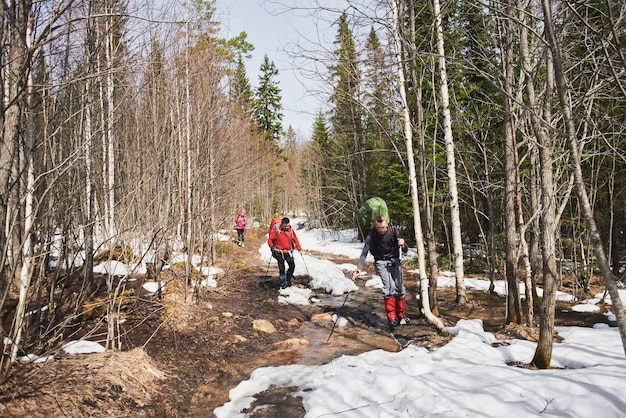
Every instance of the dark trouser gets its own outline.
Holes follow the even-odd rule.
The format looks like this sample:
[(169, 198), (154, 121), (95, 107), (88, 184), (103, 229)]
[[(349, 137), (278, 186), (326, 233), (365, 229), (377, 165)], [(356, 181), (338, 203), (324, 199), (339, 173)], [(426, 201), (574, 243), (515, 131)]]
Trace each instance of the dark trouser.
[[(290, 286), (294, 271), (295, 271), (295, 261), (291, 253), (283, 253), (277, 250), (276, 257), (279, 270), (279, 276), (281, 280), (281, 286), (285, 285)], [(288, 266), (288, 269), (285, 274), (285, 262)]]
[(238, 241), (241, 243), (245, 242), (244, 241), (244, 237), (245, 229), (236, 229), (238, 236)]

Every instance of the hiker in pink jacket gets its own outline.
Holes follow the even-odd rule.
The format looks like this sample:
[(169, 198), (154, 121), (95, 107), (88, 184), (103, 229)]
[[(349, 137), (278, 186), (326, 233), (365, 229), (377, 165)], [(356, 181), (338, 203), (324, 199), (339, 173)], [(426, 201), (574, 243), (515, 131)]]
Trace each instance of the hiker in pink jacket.
[(234, 220), (235, 226), (238, 236), (237, 245), (244, 247), (244, 236), (247, 223), (246, 216), (246, 210), (241, 208), (241, 211), (235, 216)]

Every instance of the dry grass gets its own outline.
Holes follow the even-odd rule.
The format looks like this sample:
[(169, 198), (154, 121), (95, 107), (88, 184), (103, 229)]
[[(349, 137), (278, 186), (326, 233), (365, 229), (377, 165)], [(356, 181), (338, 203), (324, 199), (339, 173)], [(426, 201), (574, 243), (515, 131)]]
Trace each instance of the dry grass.
[(76, 355), (67, 356), (43, 367), (34, 365), (30, 368), (24, 368), (24, 373), (12, 377), (11, 381), (4, 383), (1, 388), (5, 394), (0, 409), (0, 415), (5, 416), (49, 417), (60, 416), (141, 416), (139, 408), (150, 403), (157, 392), (160, 382), (168, 376), (156, 366), (140, 347), (127, 352), (108, 352), (100, 354)]

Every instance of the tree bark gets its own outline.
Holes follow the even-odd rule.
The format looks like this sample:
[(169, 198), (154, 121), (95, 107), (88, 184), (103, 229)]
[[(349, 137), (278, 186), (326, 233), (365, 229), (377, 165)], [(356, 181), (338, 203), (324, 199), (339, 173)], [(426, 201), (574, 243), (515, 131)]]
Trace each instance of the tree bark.
[(458, 194), (455, 161), (455, 150), (452, 132), (446, 64), (441, 11), (439, 0), (433, 0), (435, 20), (440, 78), (440, 89), (443, 117), (444, 136), (447, 159), (448, 178), (449, 186), (454, 259), (456, 282), (456, 303), (462, 306), (468, 302), (467, 292), (464, 281), (463, 253), (462, 242), (459, 203)]
[[(28, 294), (34, 267), (34, 255), (32, 235), (32, 228), (34, 224), (34, 200), (35, 178), (33, 163), (34, 137), (33, 126), (34, 122), (32, 113), (34, 85), (32, 72), (29, 72), (27, 78), (25, 105), (27, 112), (27, 131), (23, 151), (25, 162), (26, 183), (25, 188), (24, 219), (24, 242), (22, 246), (22, 264), (20, 274), (19, 299), (16, 309), (14, 326), (15, 334), (11, 348), (10, 363), (16, 362), (18, 350), (22, 342), (22, 334), (24, 330), (24, 315), (28, 302)], [(32, 19), (28, 19), (26, 31), (26, 48), (32, 48)]]
[[(507, 285), (507, 311), (505, 323), (522, 324), (521, 306), (516, 272), (517, 268), (516, 215), (515, 207), (517, 186), (517, 151), (514, 137), (515, 131), (513, 124), (513, 55), (512, 32), (512, 18), (504, 19), (503, 27), (505, 44), (502, 50), (503, 80), (504, 90), (504, 125), (505, 147), (505, 210), (506, 244), (506, 266), (505, 270)], [(503, 15), (509, 16), (513, 8), (509, 0)]]
[(430, 307), (428, 293), (428, 279), (426, 274), (425, 251), (421, 224), (415, 165), (413, 150), (412, 127), (407, 99), (405, 70), (401, 44), (399, 6), (396, 0), (391, 0), (391, 4), (394, 18), (393, 28), (400, 89), (404, 127), (404, 131), (407, 153), (407, 159), (409, 170), (409, 179), (411, 187), (411, 192), (414, 220), (415, 235), (418, 252), (418, 265), (420, 277), (420, 283), (421, 301), (423, 312), (428, 321), (436, 327), (441, 332), (445, 332), (445, 328), (443, 322), (431, 312)]
[[(416, 37), (415, 28), (415, 15), (414, 11), (415, 5), (413, 0), (408, 1), (410, 37), (408, 41), (409, 59), (411, 74), (415, 98), (417, 141), (418, 146), (417, 157), (419, 166), (421, 195), (424, 209), (424, 218), (422, 222), (423, 231), (426, 241), (430, 271), (428, 294), (431, 310), (438, 317), (437, 284), (437, 279), (439, 272), (435, 234), (433, 228), (434, 221), (430, 203), (427, 170), (425, 158), (426, 154), (425, 147), (425, 127), (422, 97), (422, 77), (417, 75), (417, 62), (415, 41)], [(433, 184), (437, 183), (433, 178)]]
[(575, 184), (582, 211), (591, 240), (592, 247), (599, 267), (610, 295), (625, 353), (626, 355), (626, 321), (623, 305), (603, 247), (600, 234), (596, 224), (582, 173), (580, 154), (575, 125), (573, 119), (570, 99), (567, 90), (567, 84), (559, 42), (554, 31), (552, 19), (552, 4), (550, 0), (542, 0), (542, 8), (544, 16), (545, 32), (551, 55), (553, 60), (555, 83), (564, 120), (567, 140), (570, 153), (570, 160), (575, 180)]

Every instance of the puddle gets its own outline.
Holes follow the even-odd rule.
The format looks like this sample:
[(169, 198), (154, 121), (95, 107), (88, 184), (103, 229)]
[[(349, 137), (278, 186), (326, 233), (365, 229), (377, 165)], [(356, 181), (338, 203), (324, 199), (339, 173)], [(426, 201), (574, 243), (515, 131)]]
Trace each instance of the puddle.
[[(382, 299), (379, 294), (371, 291), (359, 291), (349, 295), (349, 300), (347, 304), (345, 296), (320, 295), (321, 300), (318, 305), (325, 306), (327, 318), (302, 324), (300, 339), (286, 341), (276, 349), (261, 356), (262, 360), (274, 364), (299, 364), (308, 365), (323, 364), (343, 355), (356, 355), (369, 351), (380, 349), (392, 352), (401, 351), (401, 345), (392, 335), (387, 328), (387, 322), (383, 310)], [(337, 313), (348, 321), (346, 325), (333, 327), (333, 323), (329, 316)]]
[(288, 340), (284, 342), (276, 349), (258, 356), (257, 360), (261, 363), (286, 365), (291, 364), (313, 365), (327, 363), (334, 359), (343, 355), (356, 355), (372, 350), (381, 349), (392, 352), (400, 351), (400, 344), (388, 333), (376, 332), (366, 328), (362, 328), (350, 323), (343, 327), (336, 327), (332, 330), (332, 322), (317, 323), (308, 322), (302, 325), (302, 336), (298, 339)]
[[(298, 364), (308, 366), (325, 364), (343, 355), (358, 355), (368, 351), (380, 349), (392, 352), (400, 351), (401, 346), (388, 330), (382, 300), (379, 294), (372, 291), (361, 291), (350, 294), (346, 302), (345, 296), (319, 295), (320, 301), (315, 304), (320, 307), (321, 317), (302, 323), (297, 337), (279, 342), (272, 351), (257, 354), (241, 363), (233, 363), (223, 366), (219, 376), (209, 382), (198, 391), (200, 402), (193, 408), (201, 413), (188, 416), (204, 416), (204, 412), (221, 405), (228, 400), (228, 388), (232, 388), (248, 377), (253, 370), (262, 367)], [(333, 328), (331, 315), (337, 313), (347, 320), (347, 325)]]
[(336, 327), (332, 331), (332, 322), (329, 324), (324, 324), (308, 323), (303, 326), (303, 335), (310, 343), (309, 350), (302, 352), (302, 360), (304, 364), (319, 364), (320, 359), (324, 363), (342, 355), (357, 355), (369, 351), (380, 349), (392, 352), (400, 351), (401, 347), (396, 340), (392, 338), (391, 333), (384, 334), (375, 332), (366, 328), (361, 328), (350, 323), (343, 327)]

